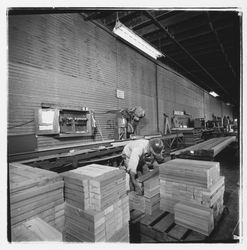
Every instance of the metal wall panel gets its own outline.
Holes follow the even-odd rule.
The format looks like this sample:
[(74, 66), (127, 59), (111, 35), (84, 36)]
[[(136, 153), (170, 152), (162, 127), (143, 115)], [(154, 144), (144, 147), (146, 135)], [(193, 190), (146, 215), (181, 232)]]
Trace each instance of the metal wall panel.
[(121, 43), (117, 43), (117, 88), (125, 92), (125, 99), (123, 100), (119, 99), (119, 109), (128, 107), (141, 106), (145, 111), (145, 117), (140, 121), (139, 126), (140, 134), (143, 135), (157, 132), (156, 104), (156, 97), (155, 74), (155, 69), (156, 65), (152, 62), (138, 53), (137, 53), (131, 48)]
[(188, 80), (170, 71), (159, 66), (157, 72), (158, 82), (158, 88), (159, 110), (159, 127), (162, 132), (164, 119), (162, 114), (165, 113), (171, 118), (174, 110), (186, 111), (186, 113), (190, 114), (194, 118), (199, 118), (204, 117), (204, 105), (203, 100), (204, 92), (198, 87)]
[[(38, 148), (44, 148), (73, 143), (113, 139), (116, 122), (115, 115), (106, 111), (141, 106), (146, 110), (146, 117), (140, 121), (140, 134), (148, 134), (157, 132), (156, 77), (158, 82), (158, 100), (159, 126), (161, 131), (163, 127), (163, 112), (171, 116), (174, 109), (184, 110), (196, 117), (200, 117), (204, 112), (208, 114), (220, 104), (214, 104), (203, 96), (202, 90), (183, 78), (159, 66), (131, 48), (122, 43), (106, 32), (90, 22), (85, 22), (79, 14), (55, 14), (53, 15), (21, 15), (9, 17), (9, 62), (8, 135), (35, 134), (34, 112), (44, 103), (50, 103), (62, 107), (76, 108), (86, 106), (91, 110), (94, 110), (98, 128), (95, 138), (85, 137), (61, 139), (57, 139), (50, 136), (37, 136)], [(116, 94), (116, 89), (124, 90), (125, 99), (117, 99)], [(203, 99), (209, 107), (205, 110), (203, 106)], [(156, 76), (156, 67), (158, 68)]]

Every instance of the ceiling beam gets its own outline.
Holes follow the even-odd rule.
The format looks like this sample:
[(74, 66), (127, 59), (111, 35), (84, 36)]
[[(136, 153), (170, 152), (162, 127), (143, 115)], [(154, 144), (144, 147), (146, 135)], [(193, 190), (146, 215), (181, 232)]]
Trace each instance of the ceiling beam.
[(91, 14), (84, 18), (85, 21), (94, 20), (103, 18), (108, 15), (110, 15), (115, 11), (111, 11), (105, 10), (103, 11), (97, 11)]
[[(146, 20), (148, 21), (145, 21), (134, 26), (132, 26), (132, 30), (137, 31), (135, 30), (141, 29), (153, 23), (152, 22), (151, 20), (150, 20)], [(174, 13), (174, 11), (166, 11), (166, 12), (161, 14), (157, 16), (156, 15), (157, 20), (161, 20), (168, 16), (170, 16), (171, 13)]]
[[(124, 23), (130, 20), (134, 20), (133, 19), (138, 17), (141, 14), (140, 11), (119, 11), (118, 14), (118, 19), (122, 22)], [(109, 20), (105, 20), (105, 25), (111, 27), (114, 25), (115, 25), (117, 17), (117, 11), (116, 10), (115, 15), (111, 16), (113, 17), (108, 19)]]
[(228, 66), (234, 77), (235, 78), (236, 78), (236, 74), (235, 70), (234, 70), (232, 65), (227, 54), (223, 45), (221, 41), (217, 30), (216, 30), (212, 21), (212, 19), (209, 12), (207, 11), (206, 13), (209, 23), (210, 28), (213, 33), (215, 37), (219, 47), (220, 47), (220, 49), (225, 61)]
[[(205, 44), (201, 43), (200, 43), (197, 45), (196, 41), (194, 44), (190, 44), (190, 46), (186, 46), (186, 50), (191, 54), (193, 55), (196, 53), (198, 53), (210, 50), (213, 52), (217, 51), (220, 48), (214, 42), (210, 41), (205, 41)], [(160, 47), (163, 48), (165, 52), (166, 51), (173, 55), (184, 55), (183, 51), (179, 50), (178, 50), (176, 46), (167, 46), (165, 47)], [(233, 46), (231, 42), (225, 44), (225, 45), (228, 49), (228, 46)]]
[[(233, 99), (229, 92), (215, 79), (199, 61), (195, 58), (178, 42), (173, 35), (169, 33), (167, 29), (154, 17), (147, 11), (144, 11), (145, 15), (150, 18), (157, 27), (163, 31), (164, 31), (164, 33), (168, 35), (171, 40), (194, 62), (199, 66), (202, 70), (217, 86), (225, 93), (229, 96), (229, 98)], [(234, 101), (235, 104), (236, 102), (236, 100), (232, 100)]]
[[(183, 32), (182, 34), (176, 33), (178, 34), (175, 34), (176, 39), (180, 42), (193, 43), (195, 39), (204, 39), (204, 37), (210, 37), (210, 34), (212, 34), (212, 32), (208, 30), (204, 31), (199, 31), (198, 33), (195, 29), (192, 34), (192, 31), (191, 34)], [(151, 43), (158, 46), (158, 45), (163, 46), (168, 46), (174, 43), (166, 36), (167, 37), (160, 40), (155, 37), (154, 39), (147, 39), (145, 36), (144, 38), (148, 40)], [(228, 24), (230, 25), (226, 25), (216, 29), (219, 31), (233, 27), (233, 24)], [(189, 41), (190, 40), (192, 41)]]
[[(166, 28), (170, 25), (174, 25), (180, 23), (181, 23), (195, 16), (201, 15), (201, 13), (195, 12), (190, 13), (186, 11), (179, 11), (173, 13), (177, 13), (164, 19), (159, 22)], [(152, 25), (154, 24), (152, 23), (142, 28), (137, 30), (137, 29), (135, 30), (140, 36), (144, 36), (146, 34), (155, 30), (159, 30), (159, 29), (156, 25)], [(143, 11), (144, 15), (146, 12), (147, 11)]]

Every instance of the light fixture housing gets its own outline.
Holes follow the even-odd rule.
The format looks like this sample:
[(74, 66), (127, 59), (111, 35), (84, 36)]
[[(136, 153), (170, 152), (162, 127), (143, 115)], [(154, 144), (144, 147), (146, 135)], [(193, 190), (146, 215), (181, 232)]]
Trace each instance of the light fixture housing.
[(159, 57), (165, 56), (163, 54), (148, 43), (141, 38), (141, 37), (136, 34), (130, 29), (124, 25), (119, 21), (117, 21), (113, 30), (113, 34), (114, 33), (131, 44), (138, 48), (144, 52), (149, 55), (153, 58), (156, 59)]
[(216, 92), (212, 91), (211, 91), (208, 93), (214, 97), (218, 97), (219, 96)]

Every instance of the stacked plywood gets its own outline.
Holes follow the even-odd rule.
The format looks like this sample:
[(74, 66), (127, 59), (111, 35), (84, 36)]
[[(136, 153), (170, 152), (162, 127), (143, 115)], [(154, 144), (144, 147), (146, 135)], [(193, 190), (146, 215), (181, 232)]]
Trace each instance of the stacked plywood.
[[(161, 197), (160, 206), (161, 209), (175, 214), (175, 223), (185, 226), (191, 229), (207, 235), (211, 232), (214, 226), (214, 222), (223, 211), (223, 197), (225, 188), (224, 177), (220, 176), (220, 167), (218, 162), (200, 161), (180, 159), (176, 159), (160, 165), (160, 193)], [(208, 220), (211, 215), (213, 216), (213, 220)], [(185, 212), (181, 212), (183, 208)], [(193, 215), (195, 220), (193, 223)], [(196, 224), (198, 228), (197, 230), (195, 224)]]
[(9, 191), (10, 209), (10, 221), (12, 229), (26, 221), (34, 217), (38, 217), (61, 231), (63, 227), (64, 217), (64, 205), (63, 186), (64, 184), (62, 178), (58, 174), (46, 170), (40, 169), (17, 163), (11, 163), (9, 166), (9, 181), (10, 187)]
[(37, 217), (26, 221), (19, 225), (13, 228), (11, 234), (11, 240), (15, 242), (20, 241), (62, 241), (62, 233), (61, 233), (40, 218)]
[(125, 172), (115, 168), (107, 166), (94, 164), (83, 167), (63, 173), (65, 185), (65, 198), (66, 202), (65, 207), (65, 226), (63, 236), (65, 241), (78, 241), (87, 242), (110, 241), (128, 241), (129, 237), (128, 223), (129, 219), (129, 204), (128, 197), (126, 194), (126, 184), (125, 180), (126, 176)]

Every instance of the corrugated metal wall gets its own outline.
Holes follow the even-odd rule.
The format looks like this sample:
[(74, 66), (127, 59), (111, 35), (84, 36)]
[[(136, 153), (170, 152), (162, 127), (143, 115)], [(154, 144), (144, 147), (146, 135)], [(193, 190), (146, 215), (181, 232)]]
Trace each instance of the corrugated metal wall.
[(133, 49), (132, 49), (121, 43), (117, 43), (117, 88), (125, 92), (125, 99), (119, 99), (119, 108), (124, 108), (128, 107), (141, 106), (145, 111), (146, 115), (141, 121), (139, 125), (140, 129), (140, 134), (145, 135), (143, 134), (154, 133), (156, 130), (157, 125), (156, 112), (156, 101), (155, 97), (156, 93), (155, 84), (155, 69), (156, 65), (152, 62), (141, 55), (137, 53), (133, 53)]
[(204, 92), (199, 88), (189, 81), (178, 75), (170, 71), (158, 66), (158, 87), (159, 109), (159, 126), (162, 131), (163, 127), (163, 113), (165, 113), (171, 117), (173, 116), (173, 111), (175, 110), (182, 111), (186, 111), (186, 113), (192, 115), (193, 118), (200, 118), (204, 117), (204, 113), (203, 98)]
[[(142, 106), (146, 111), (146, 117), (140, 122), (140, 134), (149, 134), (157, 131), (156, 82), (156, 76), (158, 81), (159, 111), (159, 125), (161, 130), (163, 125), (163, 111), (171, 116), (173, 110), (184, 110), (196, 117), (202, 117), (204, 112), (203, 103), (203, 91), (181, 77), (158, 66), (131, 48), (118, 41), (112, 36), (90, 22), (85, 22), (79, 14), (56, 14), (54, 15), (37, 15), (9, 16), (9, 92), (8, 107), (9, 111), (8, 124), (8, 135), (29, 134), (35, 134), (34, 113), (43, 103), (51, 103), (63, 107), (76, 107), (86, 106), (95, 111), (98, 128), (96, 138), (78, 138), (58, 140), (48, 136), (38, 136), (38, 148), (42, 148), (79, 142), (86, 142), (95, 140), (112, 139), (114, 135), (115, 124), (115, 115), (106, 111), (137, 106)], [(205, 112), (208, 114), (222, 105), (212, 103), (211, 99), (204, 98), (209, 106)], [(125, 99), (116, 99), (116, 89), (124, 90)], [(17, 126), (28, 121), (27, 125)]]

